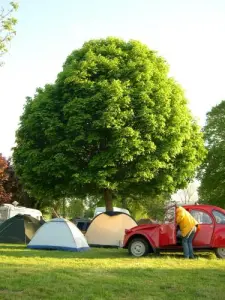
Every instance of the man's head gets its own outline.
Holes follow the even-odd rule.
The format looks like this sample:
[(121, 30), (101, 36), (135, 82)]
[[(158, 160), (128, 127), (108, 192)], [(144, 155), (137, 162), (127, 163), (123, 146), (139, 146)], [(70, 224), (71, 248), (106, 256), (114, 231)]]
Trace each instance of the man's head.
[(177, 204), (176, 208), (176, 212), (181, 211), (186, 209), (181, 206), (178, 206)]

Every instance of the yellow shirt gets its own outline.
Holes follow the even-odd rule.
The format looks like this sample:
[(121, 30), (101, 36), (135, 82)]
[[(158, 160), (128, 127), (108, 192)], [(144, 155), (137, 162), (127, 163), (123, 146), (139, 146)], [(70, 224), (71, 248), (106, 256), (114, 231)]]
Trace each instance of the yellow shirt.
[(198, 225), (198, 223), (187, 210), (182, 207), (178, 207), (176, 210), (176, 222), (179, 226), (181, 231), (181, 235), (184, 237), (188, 235), (194, 227), (194, 226)]

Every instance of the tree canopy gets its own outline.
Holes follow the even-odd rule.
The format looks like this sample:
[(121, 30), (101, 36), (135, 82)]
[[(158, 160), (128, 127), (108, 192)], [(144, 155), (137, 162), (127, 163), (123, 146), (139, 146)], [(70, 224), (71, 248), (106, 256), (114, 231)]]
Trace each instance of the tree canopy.
[[(15, 28), (16, 22), (17, 24), (17, 19), (12, 16), (14, 11), (18, 10), (18, 4), (15, 2), (10, 2), (9, 4), (9, 8), (0, 7), (0, 58), (8, 51), (8, 46), (13, 37), (16, 33)], [(0, 61), (0, 65), (2, 64), (1, 59)]]
[(207, 157), (201, 167), (199, 173), (199, 177), (201, 181), (201, 185), (199, 189), (200, 198), (201, 202), (208, 203), (220, 206), (225, 208), (225, 101), (222, 101), (220, 104), (212, 108), (211, 112), (208, 112), (207, 117), (206, 124), (204, 128), (204, 133), (206, 144), (208, 151)]
[(152, 197), (166, 193), (172, 193), (177, 189), (185, 187), (195, 174), (195, 170), (201, 162), (205, 152), (201, 133), (187, 106), (187, 102), (182, 89), (176, 81), (168, 76), (169, 67), (165, 60), (140, 42), (131, 40), (127, 42), (117, 38), (109, 38), (87, 41), (81, 49), (73, 51), (67, 58), (54, 84), (49, 84), (42, 88), (38, 88), (33, 98), (28, 97), (16, 136), (17, 145), (14, 150), (13, 158), (17, 172), (28, 191), (36, 197), (54, 199), (85, 195), (104, 195), (107, 209), (112, 209), (112, 197), (124, 190), (128, 196), (134, 192)]

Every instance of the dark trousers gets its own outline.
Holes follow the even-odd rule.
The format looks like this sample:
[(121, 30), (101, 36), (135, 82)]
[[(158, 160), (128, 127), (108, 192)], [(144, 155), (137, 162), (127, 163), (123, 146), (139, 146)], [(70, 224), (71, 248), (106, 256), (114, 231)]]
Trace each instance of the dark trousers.
[(182, 238), (182, 242), (184, 255), (185, 258), (194, 258), (193, 247), (192, 243), (196, 232), (196, 227), (194, 227), (190, 233), (185, 237)]

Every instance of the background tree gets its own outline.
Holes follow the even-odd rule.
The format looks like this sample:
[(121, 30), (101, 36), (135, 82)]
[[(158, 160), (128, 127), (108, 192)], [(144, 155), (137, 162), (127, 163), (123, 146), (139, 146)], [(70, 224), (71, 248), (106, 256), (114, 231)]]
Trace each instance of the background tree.
[(8, 159), (7, 162), (7, 167), (6, 167), (4, 172), (7, 179), (7, 180), (4, 181), (4, 188), (7, 193), (11, 195), (10, 201), (12, 204), (15, 200), (16, 201), (22, 206), (33, 208), (42, 209), (46, 206), (42, 203), (33, 197), (28, 194), (24, 189), (23, 186), (17, 176), (16, 176), (14, 168), (11, 162), (11, 159)]
[(99, 206), (98, 204), (98, 200), (89, 198), (84, 199), (74, 198), (69, 198), (65, 199), (65, 208), (63, 204), (64, 201), (50, 201), (52, 202), (48, 205), (50, 206), (44, 206), (42, 209), (42, 213), (43, 211), (46, 219), (58, 217), (63, 216), (68, 219), (80, 218), (84, 217), (85, 218), (92, 218), (94, 215), (94, 211), (97, 206)]
[(4, 8), (0, 6), (0, 66), (2, 63), (1, 58), (8, 50), (8, 48), (9, 44), (13, 37), (16, 33), (15, 28), (16, 22), (17, 24), (17, 19), (12, 16), (14, 12), (18, 9), (18, 3), (14, 2), (10, 2), (9, 4), (9, 8)]
[(218, 106), (213, 107), (211, 111), (207, 113), (207, 117), (206, 124), (204, 128), (204, 133), (205, 141), (207, 146), (208, 152), (207, 156), (199, 172), (199, 176), (201, 183), (199, 190), (200, 200), (201, 202), (208, 203), (220, 206), (225, 208), (225, 101), (222, 101)]
[(174, 79), (168, 77), (169, 66), (164, 60), (146, 46), (137, 41), (126, 42), (116, 38), (93, 40), (84, 44), (82, 48), (73, 52), (68, 57), (55, 83), (38, 89), (34, 98), (28, 98), (16, 137), (17, 146), (14, 151), (13, 158), (16, 167), (16, 171), (28, 191), (37, 198), (48, 197), (52, 199), (60, 199), (73, 197), (94, 196), (104, 195), (107, 211), (112, 209), (112, 199), (115, 195), (125, 191), (127, 196), (131, 194), (148, 195), (152, 199), (156, 196), (165, 193), (172, 193), (177, 189), (185, 187), (194, 175), (196, 168), (200, 163), (204, 154), (202, 135), (187, 106), (183, 91)]
[(68, 204), (67, 202), (66, 213), (67, 217), (71, 218), (69, 219), (80, 217), (78, 218), (84, 217), (85, 208), (84, 205), (84, 201), (82, 199), (78, 199), (74, 198), (75, 199), (69, 199)]
[(3, 157), (1, 153), (0, 154), (0, 204), (6, 203), (10, 203), (11, 201), (11, 193), (6, 191), (5, 186), (8, 179), (8, 173), (7, 175), (6, 171), (8, 167), (8, 163), (7, 160)]
[(161, 221), (164, 217), (166, 208), (166, 204), (168, 201), (167, 197), (164, 195), (159, 195), (153, 198), (147, 196), (143, 199), (138, 197), (136, 201), (133, 201), (133, 199), (128, 198), (128, 206), (132, 216), (137, 220), (144, 218), (151, 218), (149, 219), (154, 220)]
[(198, 186), (197, 182), (190, 182), (187, 187), (178, 191), (175, 195), (172, 196), (172, 199), (179, 203), (184, 204), (192, 204), (198, 202)]
[[(153, 198), (148, 195), (145, 195), (137, 191), (134, 193), (129, 193), (129, 195), (128, 195), (126, 190), (124, 190), (115, 195), (114, 205), (120, 207), (128, 209), (134, 219), (137, 220), (144, 218), (148, 218), (156, 220), (161, 220), (165, 213), (165, 208), (167, 203), (170, 198), (170, 195), (166, 194), (158, 195)], [(101, 202), (101, 206), (105, 204)]]

